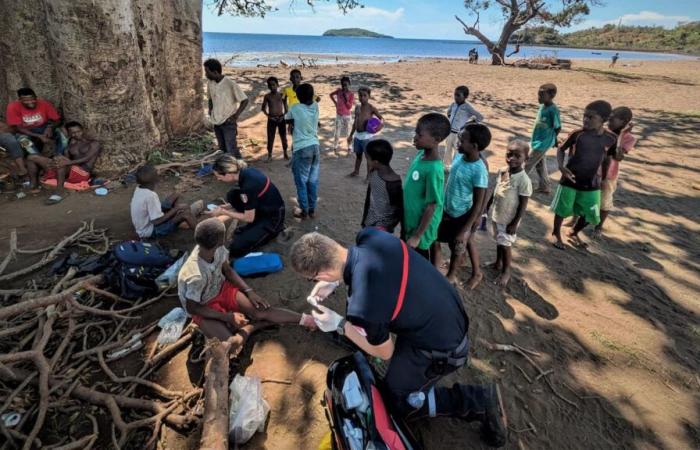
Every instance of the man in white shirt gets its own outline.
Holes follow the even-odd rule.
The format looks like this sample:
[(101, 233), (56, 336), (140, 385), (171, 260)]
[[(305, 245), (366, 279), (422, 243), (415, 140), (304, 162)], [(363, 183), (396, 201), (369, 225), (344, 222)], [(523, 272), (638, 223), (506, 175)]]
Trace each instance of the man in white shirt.
[(209, 99), (209, 107), (210, 121), (214, 126), (215, 134), (220, 148), (223, 152), (231, 154), (238, 159), (243, 158), (237, 146), (237, 121), (240, 115), (245, 109), (250, 101), (238, 85), (231, 79), (223, 75), (221, 63), (215, 59), (208, 59), (203, 63), (206, 77), (208, 79), (207, 88)]

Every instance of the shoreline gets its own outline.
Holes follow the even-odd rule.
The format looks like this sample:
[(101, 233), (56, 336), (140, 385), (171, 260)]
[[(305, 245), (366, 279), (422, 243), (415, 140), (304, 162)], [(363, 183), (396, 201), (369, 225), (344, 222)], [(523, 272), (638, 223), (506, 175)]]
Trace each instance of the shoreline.
[[(688, 59), (700, 58), (700, 53), (682, 53), (678, 51), (666, 50), (660, 50), (636, 48), (626, 48), (604, 47), (596, 47), (580, 46), (566, 45), (566, 46), (546, 44), (520, 44), (521, 47), (530, 48), (534, 48), (541, 47), (559, 49), (575, 49), (580, 50), (603, 51), (628, 52), (671, 55), (690, 58)], [(516, 42), (507, 44), (510, 46), (516, 46)]]

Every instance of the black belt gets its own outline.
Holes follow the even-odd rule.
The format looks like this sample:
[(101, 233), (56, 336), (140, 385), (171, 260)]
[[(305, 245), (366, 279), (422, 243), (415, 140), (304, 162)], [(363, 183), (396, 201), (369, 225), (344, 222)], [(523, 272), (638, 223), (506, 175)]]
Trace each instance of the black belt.
[(466, 333), (459, 345), (453, 350), (449, 352), (445, 352), (433, 350), (429, 351), (419, 349), (419, 352), (428, 358), (432, 361), (442, 362), (457, 367), (462, 367), (467, 362), (469, 357), (468, 352), (463, 356), (458, 356), (461, 354), (467, 349), (469, 341)]

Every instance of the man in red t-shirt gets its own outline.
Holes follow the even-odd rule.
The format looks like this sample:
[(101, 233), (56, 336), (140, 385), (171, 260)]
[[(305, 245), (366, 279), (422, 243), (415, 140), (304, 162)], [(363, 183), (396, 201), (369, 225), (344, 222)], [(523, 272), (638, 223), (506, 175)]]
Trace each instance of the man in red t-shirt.
[(17, 91), (18, 100), (8, 103), (6, 114), (7, 124), (11, 126), (15, 132), (18, 141), (27, 154), (40, 154), (44, 145), (55, 142), (55, 153), (63, 154), (67, 145), (67, 138), (57, 127), (61, 117), (53, 105), (44, 99), (39, 99), (31, 88), (22, 88)]

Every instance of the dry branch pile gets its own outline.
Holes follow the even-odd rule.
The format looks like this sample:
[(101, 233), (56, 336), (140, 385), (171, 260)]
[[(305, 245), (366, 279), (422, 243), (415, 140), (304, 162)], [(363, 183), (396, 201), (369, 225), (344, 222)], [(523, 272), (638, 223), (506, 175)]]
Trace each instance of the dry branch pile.
[[(191, 327), (175, 344), (150, 350), (149, 356), (129, 359), (130, 376), (117, 374), (109, 364), (141, 349), (146, 338), (157, 329), (155, 323), (143, 323), (137, 315), (169, 294), (167, 290), (155, 298), (132, 302), (99, 288), (102, 275), (77, 276), (76, 268), (69, 268), (63, 277), (38, 277), (26, 283), (24, 288), (0, 290), (4, 302), (0, 308), (0, 416), (8, 412), (20, 413), (21, 418), (18, 424), (6, 427), (0, 419), (0, 448), (47, 448), (56, 449), (123, 448), (127, 447), (154, 448), (162, 424), (181, 429), (196, 425), (202, 413), (202, 389), (196, 388), (188, 392), (173, 391), (149, 379), (158, 367), (186, 348), (192, 339)], [(54, 246), (32, 250), (19, 249), (16, 232), (11, 233), (10, 251), (0, 264), (0, 279), (3, 283), (35, 272), (49, 264), (68, 248), (82, 249), (90, 253), (104, 254), (111, 246), (106, 231), (84, 223), (77, 231)], [(12, 259), (23, 254), (43, 254), (38, 261), (14, 272), (4, 274)], [(110, 425), (100, 431), (99, 423)]]

